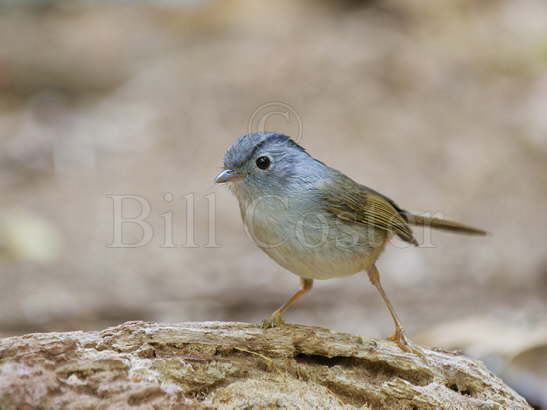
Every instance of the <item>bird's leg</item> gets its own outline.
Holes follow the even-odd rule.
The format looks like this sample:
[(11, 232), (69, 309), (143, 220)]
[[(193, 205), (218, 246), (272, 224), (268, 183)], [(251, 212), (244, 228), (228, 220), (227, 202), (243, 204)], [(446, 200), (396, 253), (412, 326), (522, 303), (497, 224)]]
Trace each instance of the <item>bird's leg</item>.
[(408, 339), (402, 326), (399, 317), (381, 285), (379, 272), (375, 265), (371, 265), (373, 266), (367, 271), (370, 281), (376, 288), (382, 297), (391, 315), (395, 325), (395, 333), (387, 339), (397, 343), (403, 350), (421, 355), (421, 352), (415, 348), (413, 346)]
[(313, 283), (313, 279), (306, 279), (300, 278), (301, 288), (291, 296), (289, 300), (272, 314), (270, 318), (262, 322), (262, 327), (267, 328), (276, 327), (284, 323), (281, 316), (293, 303), (312, 288)]

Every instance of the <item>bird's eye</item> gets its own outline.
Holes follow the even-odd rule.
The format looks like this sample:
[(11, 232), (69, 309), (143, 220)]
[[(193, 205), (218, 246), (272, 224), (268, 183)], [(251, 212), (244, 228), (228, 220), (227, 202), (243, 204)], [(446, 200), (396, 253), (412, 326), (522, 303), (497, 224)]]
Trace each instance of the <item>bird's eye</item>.
[(266, 156), (262, 156), (258, 158), (257, 157), (256, 163), (257, 167), (264, 170), (268, 168), (269, 167), (271, 162), (269, 158)]

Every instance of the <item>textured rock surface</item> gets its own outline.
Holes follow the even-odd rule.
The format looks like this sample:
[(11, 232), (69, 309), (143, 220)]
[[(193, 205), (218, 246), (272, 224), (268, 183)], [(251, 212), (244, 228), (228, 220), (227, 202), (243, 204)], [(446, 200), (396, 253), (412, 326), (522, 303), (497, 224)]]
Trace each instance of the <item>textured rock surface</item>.
[(526, 402), (481, 364), (455, 354), (422, 348), (424, 357), (403, 352), (394, 343), (357, 337), (320, 328), (291, 325), (265, 330), (250, 324), (217, 322), (164, 324), (129, 322), (100, 332), (75, 332), (36, 334), (7, 338), (0, 341), (0, 409), (45, 408), (176, 408), (245, 407), (400, 408), (416, 409), (433, 408), (529, 408)]

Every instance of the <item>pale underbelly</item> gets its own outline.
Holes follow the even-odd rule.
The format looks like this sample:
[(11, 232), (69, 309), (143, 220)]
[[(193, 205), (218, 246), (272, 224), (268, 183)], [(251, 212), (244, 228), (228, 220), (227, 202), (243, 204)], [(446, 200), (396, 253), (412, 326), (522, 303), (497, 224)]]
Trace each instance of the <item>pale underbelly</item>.
[(365, 252), (358, 255), (340, 255), (335, 252), (319, 252), (312, 254), (296, 254), (289, 250), (283, 250), (279, 249), (263, 249), (270, 257), (280, 265), (289, 271), (303, 278), (310, 279), (327, 279), (337, 277), (349, 276), (368, 269), (375, 261), (374, 252)]
[(357, 236), (349, 241), (337, 235), (338, 230), (324, 237), (316, 237), (309, 241), (301, 235), (295, 235), (290, 231), (279, 232), (269, 226), (266, 232), (260, 229), (256, 230), (253, 238), (259, 247), (269, 256), (281, 266), (291, 272), (303, 278), (310, 279), (326, 279), (351, 275), (368, 270), (380, 255), (389, 237), (385, 232), (370, 228), (362, 228)]

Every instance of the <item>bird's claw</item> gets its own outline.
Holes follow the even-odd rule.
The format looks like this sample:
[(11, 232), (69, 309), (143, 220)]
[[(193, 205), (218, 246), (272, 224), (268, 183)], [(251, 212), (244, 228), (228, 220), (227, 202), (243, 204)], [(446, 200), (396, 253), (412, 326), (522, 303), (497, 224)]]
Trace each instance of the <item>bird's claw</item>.
[(261, 327), (264, 329), (275, 328), (284, 325), (285, 323), (281, 318), (281, 316), (275, 312), (274, 313), (270, 318), (266, 319), (261, 322)]
[(403, 328), (397, 328), (395, 332), (392, 336), (388, 337), (387, 340), (395, 342), (403, 351), (414, 354), (420, 357), (424, 357), (423, 352), (413, 343), (408, 339)]

